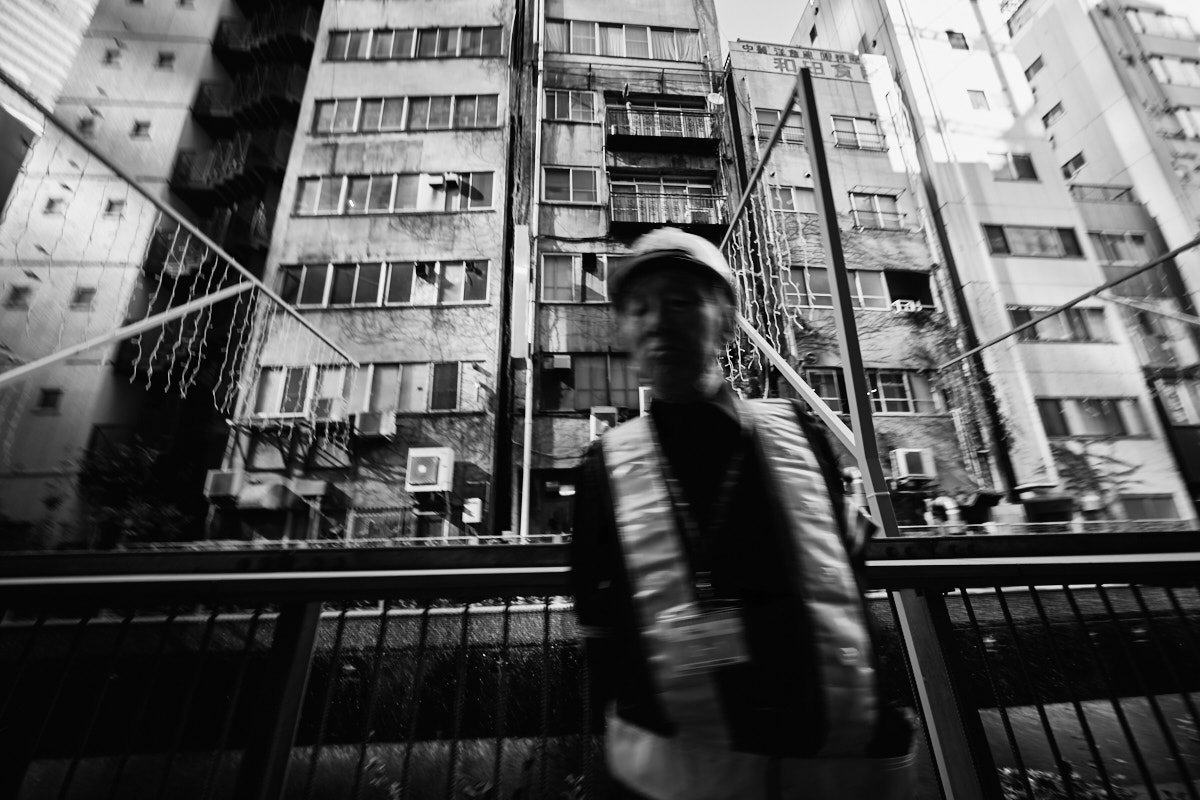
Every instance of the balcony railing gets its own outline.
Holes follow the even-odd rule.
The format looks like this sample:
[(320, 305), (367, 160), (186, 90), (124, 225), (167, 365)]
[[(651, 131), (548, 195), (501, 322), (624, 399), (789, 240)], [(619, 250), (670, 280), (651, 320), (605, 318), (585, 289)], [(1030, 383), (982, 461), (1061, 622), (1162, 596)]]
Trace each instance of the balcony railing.
[(885, 137), (880, 133), (857, 131), (850, 131), (834, 130), (834, 137), (835, 147), (877, 151), (883, 151), (887, 149)]
[(629, 193), (613, 190), (610, 194), (612, 223), (702, 225), (721, 225), (725, 218), (725, 196), (716, 194), (648, 193)]
[[(784, 144), (803, 144), (805, 140), (805, 128), (801, 125), (785, 125), (782, 130), (781, 141)], [(758, 124), (756, 126), (757, 137), (761, 140), (768, 140), (774, 129), (774, 125)]]
[(870, 211), (851, 209), (855, 227), (870, 229), (891, 230), (905, 230), (904, 214), (898, 212)]
[(1132, 187), (1126, 186), (1094, 184), (1070, 184), (1069, 188), (1072, 198), (1079, 202), (1104, 202), (1137, 203), (1138, 201)]
[(288, 157), (294, 132), (289, 126), (262, 131), (237, 133), (234, 137), (216, 142), (211, 150), (205, 152), (181, 151), (177, 159), (172, 181), (177, 191), (225, 191), (234, 195), (242, 195), (260, 186), (262, 175), (282, 171)]
[[(0, 604), (10, 611), (0, 626), (0, 795), (8, 797), (493, 797), (603, 797), (607, 783), (600, 746), (603, 712), (592, 703), (591, 681), (565, 590), (565, 547), (534, 546), (336, 551), (12, 556), (0, 561)], [(963, 797), (1194, 796), (1199, 769), (1200, 599), (1195, 531), (1182, 534), (1008, 537), (877, 541), (868, 552), (869, 609), (878, 623), (880, 679), (920, 716), (921, 799), (940, 796), (935, 771)]]
[(713, 137), (716, 133), (715, 117), (712, 113), (704, 111), (676, 110), (663, 110), (651, 108), (610, 108), (606, 112), (606, 124), (610, 137), (614, 135), (706, 139)]

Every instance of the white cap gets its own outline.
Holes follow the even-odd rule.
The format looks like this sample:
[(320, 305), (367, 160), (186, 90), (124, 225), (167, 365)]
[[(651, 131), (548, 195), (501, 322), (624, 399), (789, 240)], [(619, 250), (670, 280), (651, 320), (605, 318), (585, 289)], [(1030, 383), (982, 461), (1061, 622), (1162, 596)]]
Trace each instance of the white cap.
[(729, 299), (736, 304), (736, 291), (732, 273), (728, 263), (718, 248), (706, 239), (672, 227), (662, 227), (644, 234), (633, 244), (631, 256), (620, 261), (616, 269), (609, 272), (607, 281), (610, 299), (619, 307), (621, 300), (621, 294), (633, 274), (642, 272), (650, 266), (672, 260), (676, 263), (691, 263), (697, 266), (697, 274), (723, 287), (728, 293)]

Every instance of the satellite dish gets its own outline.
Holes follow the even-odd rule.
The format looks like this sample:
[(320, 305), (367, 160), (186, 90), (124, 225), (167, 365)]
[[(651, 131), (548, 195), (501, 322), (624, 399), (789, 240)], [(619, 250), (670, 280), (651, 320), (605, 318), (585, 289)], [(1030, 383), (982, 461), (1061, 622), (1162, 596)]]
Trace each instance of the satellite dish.
[(724, 104), (724, 100), (720, 93), (714, 92), (708, 94), (706, 99), (709, 104), (715, 106), (719, 106)]

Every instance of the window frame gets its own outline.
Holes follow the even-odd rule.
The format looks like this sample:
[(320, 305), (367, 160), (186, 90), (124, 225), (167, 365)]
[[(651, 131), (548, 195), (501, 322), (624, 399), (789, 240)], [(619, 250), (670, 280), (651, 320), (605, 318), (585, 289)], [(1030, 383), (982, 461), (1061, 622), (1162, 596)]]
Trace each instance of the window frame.
[(27, 285), (11, 285), (5, 297), (4, 308), (10, 310), (28, 310), (31, 306), (31, 300), (34, 295), (34, 287)]
[[(575, 205), (597, 205), (601, 203), (600, 192), (600, 170), (594, 167), (571, 166), (565, 165), (543, 165), (542, 202), (554, 204)], [(553, 172), (566, 172), (568, 180), (567, 189), (569, 197), (565, 199), (549, 197), (549, 174)], [(576, 173), (585, 173), (591, 176), (593, 199), (576, 199)]]
[(72, 290), (72, 295), (69, 302), (69, 310), (76, 311), (86, 311), (90, 312), (94, 306), (95, 300), (98, 294), (98, 287), (75, 285)]
[(152, 121), (148, 120), (138, 119), (134, 121), (129, 135), (131, 139), (147, 140), (151, 138)]
[[(989, 166), (992, 174), (993, 180), (1003, 182), (1040, 182), (1031, 153), (1006, 152), (998, 153), (989, 151), (988, 155), (992, 162)], [(1023, 159), (1022, 163), (1026, 163), (1033, 177), (1022, 177), (1017, 166), (1018, 159)], [(997, 168), (997, 163), (1000, 159), (1004, 159), (1004, 176)]]
[[(1062, 311), (1055, 317), (1026, 329), (1017, 335), (1018, 341), (1026, 343), (1071, 344), (1112, 344), (1113, 340), (1110, 335), (1104, 307), (1082, 307), (1076, 306)], [(1052, 310), (1053, 307), (1009, 305), (1008, 311), (1014, 327), (1030, 321)], [(1062, 331), (1061, 337), (1054, 334)]]
[[(835, 147), (882, 152), (888, 150), (886, 138), (880, 127), (877, 119), (837, 114), (830, 116), (833, 126), (833, 137)], [(837, 125), (839, 120), (850, 122), (852, 130), (848, 131), (838, 130)], [(853, 134), (853, 142), (846, 142), (842, 141), (843, 135)], [(877, 143), (871, 144), (871, 137), (878, 139)], [(865, 131), (859, 128), (866, 127)], [(864, 136), (867, 137), (864, 143)]]
[(1023, 72), (1027, 82), (1030, 82), (1044, 67), (1043, 55), (1039, 54), (1028, 66), (1024, 68)]
[[(330, 29), (323, 61), (338, 63), (362, 61), (383, 61), (443, 58), (482, 58), (503, 57), (503, 26), (468, 26), (409, 28), (344, 28)], [(467, 39), (463, 32), (478, 31), (479, 52), (465, 52), (464, 43)], [(364, 37), (360, 56), (350, 57), (351, 45), (357, 35)], [(429, 36), (432, 31), (433, 52), (423, 54), (421, 47), (422, 39)], [(387, 56), (377, 55), (378, 41), (388, 39)], [(397, 34), (407, 40), (407, 54), (397, 46)], [(334, 44), (339, 39), (344, 39), (340, 56), (334, 57)], [(451, 38), (452, 34), (454, 43), (453, 52), (446, 52), (445, 45)]]
[[(319, 378), (319, 365), (304, 364), (306, 365), (274, 365), (260, 367), (256, 381), (254, 395), (253, 417), (261, 419), (292, 419), (306, 416), (311, 408)], [(288, 396), (289, 377), (294, 373), (303, 376), (302, 392), (303, 396), (299, 403), (299, 409), (294, 411), (282, 411), (283, 405)], [(283, 372), (283, 379), (277, 388), (271, 387), (270, 397), (266, 398), (268, 408), (263, 410), (264, 375), (270, 372)]]
[[(876, 192), (860, 192), (850, 191), (848, 195), (850, 202), (850, 211), (856, 227), (868, 229), (883, 230), (905, 230), (904, 221), (904, 215), (899, 209), (898, 201), (899, 191), (895, 194), (888, 194)], [(880, 198), (887, 198), (891, 200), (895, 211), (886, 211), (880, 208)], [(855, 198), (865, 198), (869, 200), (872, 209), (859, 209), (855, 203)], [(865, 224), (860, 214), (866, 213), (874, 217), (873, 224)], [(889, 216), (894, 217), (894, 224), (887, 224)]]
[[(544, 95), (545, 106), (543, 110), (543, 120), (554, 122), (574, 122), (588, 124), (595, 124), (600, 122), (600, 106), (598, 92), (594, 90), (587, 90), (552, 88), (544, 88)], [(591, 112), (590, 119), (578, 118), (574, 116), (574, 99), (588, 94), (591, 98)], [(566, 96), (567, 116), (557, 116), (562, 94)], [(580, 103), (580, 109), (584, 109), (584, 104)], [(551, 115), (552, 106), (555, 113)], [(553, 95), (554, 101), (550, 102)]]
[[(1028, 258), (1082, 259), (1084, 256), (1078, 235), (1073, 227), (1063, 227), (986, 224), (982, 225), (984, 232), (984, 239), (992, 256)], [(1009, 234), (1016, 231), (1029, 231), (1054, 232), (1061, 251), (1056, 253), (1043, 253), (1013, 252), (1013, 239)], [(1005, 249), (1001, 251), (995, 247), (1002, 238)], [(1000, 239), (995, 238), (999, 235)]]
[(1074, 156), (1062, 165), (1061, 169), (1061, 173), (1066, 180), (1073, 180), (1088, 163), (1082, 150)]
[[(763, 140), (769, 139), (772, 132), (780, 117), (783, 110), (765, 107), (754, 107), (756, 134), (757, 138)], [(781, 133), (780, 143), (787, 145), (803, 145), (805, 141), (805, 131), (802, 114), (797, 111), (791, 111)], [(763, 113), (775, 115), (775, 121), (767, 125), (759, 118)]]
[[(495, 199), (494, 171), (480, 172), (412, 173), (387, 173), (302, 176), (298, 178), (292, 206), (292, 217), (353, 217), (426, 213), (460, 213), (472, 211), (493, 211)], [(362, 212), (348, 211), (352, 182), (368, 179), (368, 207)], [(387, 210), (375, 210), (369, 206), (375, 179), (388, 179), (390, 183), (389, 203)], [(326, 181), (339, 181), (338, 198), (333, 211), (320, 211)], [(473, 197), (476, 185), (482, 183), (485, 175), (489, 191), (486, 199)], [(413, 206), (399, 204), (408, 198), (401, 194), (402, 188), (414, 190)], [(455, 189), (448, 190), (447, 175), (453, 176)], [(311, 200), (306, 209), (301, 207), (305, 199)]]
[[(539, 352), (537, 405), (540, 413), (556, 415), (581, 415), (598, 406), (612, 406), (634, 410), (640, 408), (639, 383), (631, 354), (622, 352), (602, 351), (574, 351), (570, 352)], [(590, 369), (596, 370), (599, 361), (603, 359), (603, 386), (581, 385), (580, 359), (588, 359)], [(570, 404), (564, 403), (561, 391), (555, 407), (549, 407), (546, 401), (550, 393), (547, 381), (554, 381), (561, 387), (566, 376), (547, 373), (569, 373)], [(570, 358), (570, 367), (546, 366), (563, 357)], [(601, 401), (584, 403), (578, 397), (582, 392), (587, 399)]]
[[(915, 416), (944, 414), (940, 397), (932, 382), (919, 370), (896, 368), (867, 368), (865, 372), (869, 399), (874, 415)], [(813, 367), (804, 369), (805, 380), (813, 387), (810, 376), (818, 375), (832, 380), (838, 394), (836, 407), (830, 398), (818, 392), (819, 396), (837, 413), (844, 416), (849, 414), (849, 400), (842, 367)], [(880, 391), (885, 385), (894, 389), (899, 386), (900, 396), (885, 397)]]
[[(768, 184), (768, 202), (770, 210), (783, 213), (803, 215), (814, 215), (818, 213), (816, 206), (815, 188), (810, 186)], [(783, 207), (785, 197), (789, 200), (791, 208)], [(801, 209), (801, 204), (812, 210)], [(802, 198), (806, 201), (802, 203), (798, 202)]]
[[(1126, 396), (1068, 396), (1064, 397), (1039, 397), (1035, 398), (1042, 424), (1048, 438), (1057, 439), (1112, 439), (1145, 438), (1151, 435), (1137, 398)], [(1119, 429), (1117, 432), (1091, 432), (1086, 429), (1089, 424), (1084, 416), (1096, 419), (1096, 415), (1088, 411), (1086, 404), (1111, 403)], [(1054, 416), (1047, 425), (1047, 411), (1052, 411)]]
[[(625, 257), (617, 254), (592, 253), (545, 252), (541, 255), (539, 302), (554, 305), (603, 305), (612, 302), (608, 296), (607, 277), (614, 263), (611, 259), (619, 259)], [(547, 279), (551, 272), (547, 264), (547, 259), (570, 259), (571, 273), (568, 288), (572, 296), (571, 299), (551, 298), (547, 297), (548, 284)], [(584, 277), (584, 263), (588, 256), (595, 256), (597, 266), (601, 269), (598, 281), (599, 292), (602, 296), (598, 299), (589, 299), (587, 283)], [(556, 290), (561, 287), (553, 286)]]
[(951, 49), (964, 50), (970, 50), (965, 34), (961, 32), (953, 30), (946, 30), (947, 39)]
[(991, 111), (990, 103), (986, 91), (977, 89), (966, 89), (968, 100), (973, 111)]
[(1055, 104), (1046, 114), (1042, 115), (1042, 121), (1044, 126), (1047, 130), (1065, 114), (1065, 110), (1061, 101)]
[[(598, 56), (606, 58), (631, 58), (643, 60), (670, 61), (676, 63), (702, 63), (704, 55), (699, 29), (695, 29), (559, 18), (547, 18), (546, 27), (564, 25), (562, 40), (566, 46), (566, 50), (550, 49), (551, 36), (547, 35), (547, 53)], [(680, 37), (690, 35), (694, 37), (696, 59), (670, 58), (668, 54), (656, 54), (654, 31), (659, 33), (671, 31), (674, 49), (678, 55), (685, 55), (686, 47), (680, 47)], [(606, 29), (621, 28), (620, 53), (603, 53), (604, 46), (601, 27)], [(637, 31), (644, 35), (644, 39), (636, 39), (639, 49), (644, 40), (646, 55), (630, 55), (630, 31)], [(591, 50), (582, 46), (587, 42), (591, 42)], [(575, 46), (578, 40), (580, 47)]]
[[(403, 260), (360, 261), (319, 264), (288, 264), (280, 266), (275, 283), (280, 296), (299, 310), (318, 309), (352, 309), (410, 307), (442, 307), (472, 305), (487, 305), (490, 301), (490, 259), (441, 259), (432, 261)], [(445, 279), (449, 268), (462, 266), (464, 277), (473, 269), (478, 272), (483, 290), (483, 297), (469, 296), (464, 282), (461, 299), (447, 299)], [(432, 265), (432, 290), (433, 302), (413, 302), (411, 289), (418, 264)], [(337, 271), (351, 266), (355, 268), (351, 303), (332, 303)], [(410, 282), (409, 300), (401, 301), (390, 300), (393, 271), (400, 269), (414, 269), (414, 278)], [(378, 283), (374, 300), (360, 301), (358, 297), (365, 267), (379, 267)], [(310, 270), (324, 270), (320, 300), (316, 302), (303, 302), (303, 292)], [(295, 280), (294, 290), (286, 285)]]

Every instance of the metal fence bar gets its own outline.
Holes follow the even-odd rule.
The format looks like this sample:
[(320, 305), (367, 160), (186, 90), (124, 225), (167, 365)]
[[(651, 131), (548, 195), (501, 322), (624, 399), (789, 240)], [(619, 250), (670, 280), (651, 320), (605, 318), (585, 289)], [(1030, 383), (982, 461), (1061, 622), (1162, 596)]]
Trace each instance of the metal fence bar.
[(16, 693), (39, 636), (43, 628), (47, 618), (46, 612), (42, 610), (29, 630), (28, 636), (9, 683), (9, 687), (4, 700), (0, 707), (0, 720), (3, 720), (11, 702)]
[(204, 662), (220, 611), (218, 607), (214, 607), (208, 616), (195, 657), (196, 662), (186, 695), (179, 715), (179, 719), (162, 772), (156, 796), (165, 798), (167, 785), (171, 776), (171, 770), (183, 738), (193, 702), (206, 666)]
[(1014, 758), (1021, 779), (1029, 797), (1033, 797), (1034, 793), (1006, 705), (1000, 694), (999, 687), (989, 664), (988, 649), (967, 588), (958, 589), (960, 599), (967, 614), (969, 625), (975, 634), (979, 649), (982, 666), (987, 682), (992, 693), (1005, 735)]
[(108, 800), (114, 800), (117, 796), (118, 788), (138, 733), (146, 714), (152, 696), (155, 680), (162, 670), (163, 661), (169, 645), (172, 626), (179, 613), (179, 607), (172, 607), (164, 619), (163, 629), (153, 661), (153, 668), (145, 683), (145, 689), (142, 693), (138, 707), (132, 718), (125, 744), (121, 751), (113, 778), (109, 789)]
[(381, 607), (380, 614), (379, 631), (374, 650), (374, 667), (372, 674), (368, 700), (363, 717), (362, 737), (351, 796), (356, 800), (361, 796), (363, 772), (366, 766), (369, 741), (372, 735), (372, 722), (384, 666), (383, 662), (388, 628), (388, 613), (390, 606), (390, 600), (385, 600)]
[(1128, 718), (1108, 671), (1104, 666), (1103, 660), (1087, 626), (1086, 619), (1081, 610), (1072, 588), (1068, 585), (1063, 585), (1062, 589), (1075, 619), (1078, 623), (1091, 656), (1100, 666), (1097, 671), (1103, 681), (1110, 703), (1142, 779), (1148, 788), (1152, 798), (1157, 799), (1158, 795), (1144, 755), (1138, 745)]
[(75, 663), (88, 623), (95, 613), (90, 611), (82, 614), (76, 624), (66, 656), (65, 663), (59, 675), (56, 687), (45, 709), (43, 718), (34, 735), (25, 742), (25, 755), (21, 760), (25, 765), (26, 772), (35, 760), (39, 746), (49, 727), (67, 683), (67, 679)]
[(1047, 645), (1055, 670), (1066, 688), (1068, 697), (1079, 723), (1094, 764), (1109, 797), (1115, 797), (1114, 789), (1103, 758), (1075, 689), (1073, 680), (1064, 668), (1055, 639), (1054, 631), (1046, 612), (1038, 590), (1034, 586), (1030, 586), (1029, 591), (1043, 629), (1047, 635)]
[(1063, 759), (1062, 752), (1055, 736), (1038, 689), (1029, 672), (1030, 660), (1021, 642), (1021, 635), (1015, 623), (1002, 587), (996, 585), (994, 589), (1006, 624), (1012, 636), (1017, 655), (1020, 673), (1035, 707), (1055, 764), (1069, 798), (1075, 798), (1074, 785), (1072, 771)]
[(1190, 787), (1189, 796), (1195, 798), (1195, 788), (1191, 784), (1191, 778), (1178, 744), (1156, 697), (1151, 691), (1144, 675), (1137, 665), (1137, 660), (1130, 655), (1123, 626), (1120, 621), (1120, 617), (1113, 606), (1107, 587), (1099, 584), (1098, 591), (1101, 599), (1116, 628), (1121, 633), (1118, 637), (1122, 653), (1129, 664), (1139, 684), (1142, 695), (1147, 699), (1155, 719), (1162, 732), (1166, 744), (1185, 784)]
[(213, 753), (201, 797), (210, 798), (217, 787), (232, 726), (239, 704), (253, 648), (257, 640), (257, 633), (263, 610), (257, 607), (253, 612), (247, 628), (238, 668), (229, 701), (228, 707)]
[(331, 654), (327, 679), (320, 704), (320, 716), (310, 756), (303, 797), (307, 800), (311, 797), (318, 763), (326, 734), (332, 698), (337, 681), (341, 655), (341, 651), (347, 618), (348, 605), (344, 604), (339, 615)]
[(276, 623), (272, 645), (267, 655), (266, 688), (259, 700), (248, 733), (249, 738), (239, 770), (237, 796), (241, 800), (270, 800), (281, 797), (285, 784), (316, 643), (321, 607), (318, 601), (285, 604), (281, 609)]
[(447, 800), (454, 800), (456, 793), (459, 739), (461, 734), (467, 672), (468, 639), (470, 626), (470, 603), (463, 607), (461, 630), (457, 658), (458, 660), (451, 739), (445, 796)]
[(547, 789), (547, 765), (546, 752), (550, 719), (549, 706), (550, 618), (552, 597), (545, 597), (543, 611), (543, 636), (542, 643), (540, 709), (541, 713), (538, 745), (539, 775), (539, 797), (545, 797)]
[[(98, 719), (112, 681), (110, 677), (101, 684), (87, 721), (84, 726), (78, 747), (68, 766), (61, 783), (58, 795), (59, 800), (64, 800), (73, 781), (76, 770), (86, 751), (87, 745)], [(131, 610), (124, 617), (115, 639), (113, 648), (105, 664), (104, 671), (105, 676), (112, 676), (135, 614), (137, 610)]]
[[(1160, 631), (1155, 616), (1150, 610), (1142, 593), (1141, 587), (1131, 586), (1131, 591), (1146, 622), (1151, 639), (1159, 656), (1171, 679), (1179, 688), (1179, 694), (1190, 715), (1193, 726), (1200, 732), (1200, 717), (1195, 704), (1183, 681), (1173, 665), (1174, 661), (1165, 647), (1165, 638)], [(1195, 789), (1189, 781), (1189, 795), (1195, 800)]]
[(506, 598), (503, 616), (501, 639), (497, 662), (497, 679), (495, 733), (496, 744), (493, 761), (492, 778), (492, 785), (495, 796), (501, 796), (501, 772), (505, 730), (506, 698), (505, 684), (509, 653), (509, 641), (511, 633), (512, 598)]
[(411, 761), (419, 718), (421, 693), (424, 677), (424, 655), (427, 649), (430, 620), (430, 609), (427, 604), (423, 609), (420, 631), (416, 651), (411, 689), (405, 703), (404, 708), (409, 710), (405, 750), (403, 762), (399, 798), (403, 800), (406, 795), (409, 783)]

